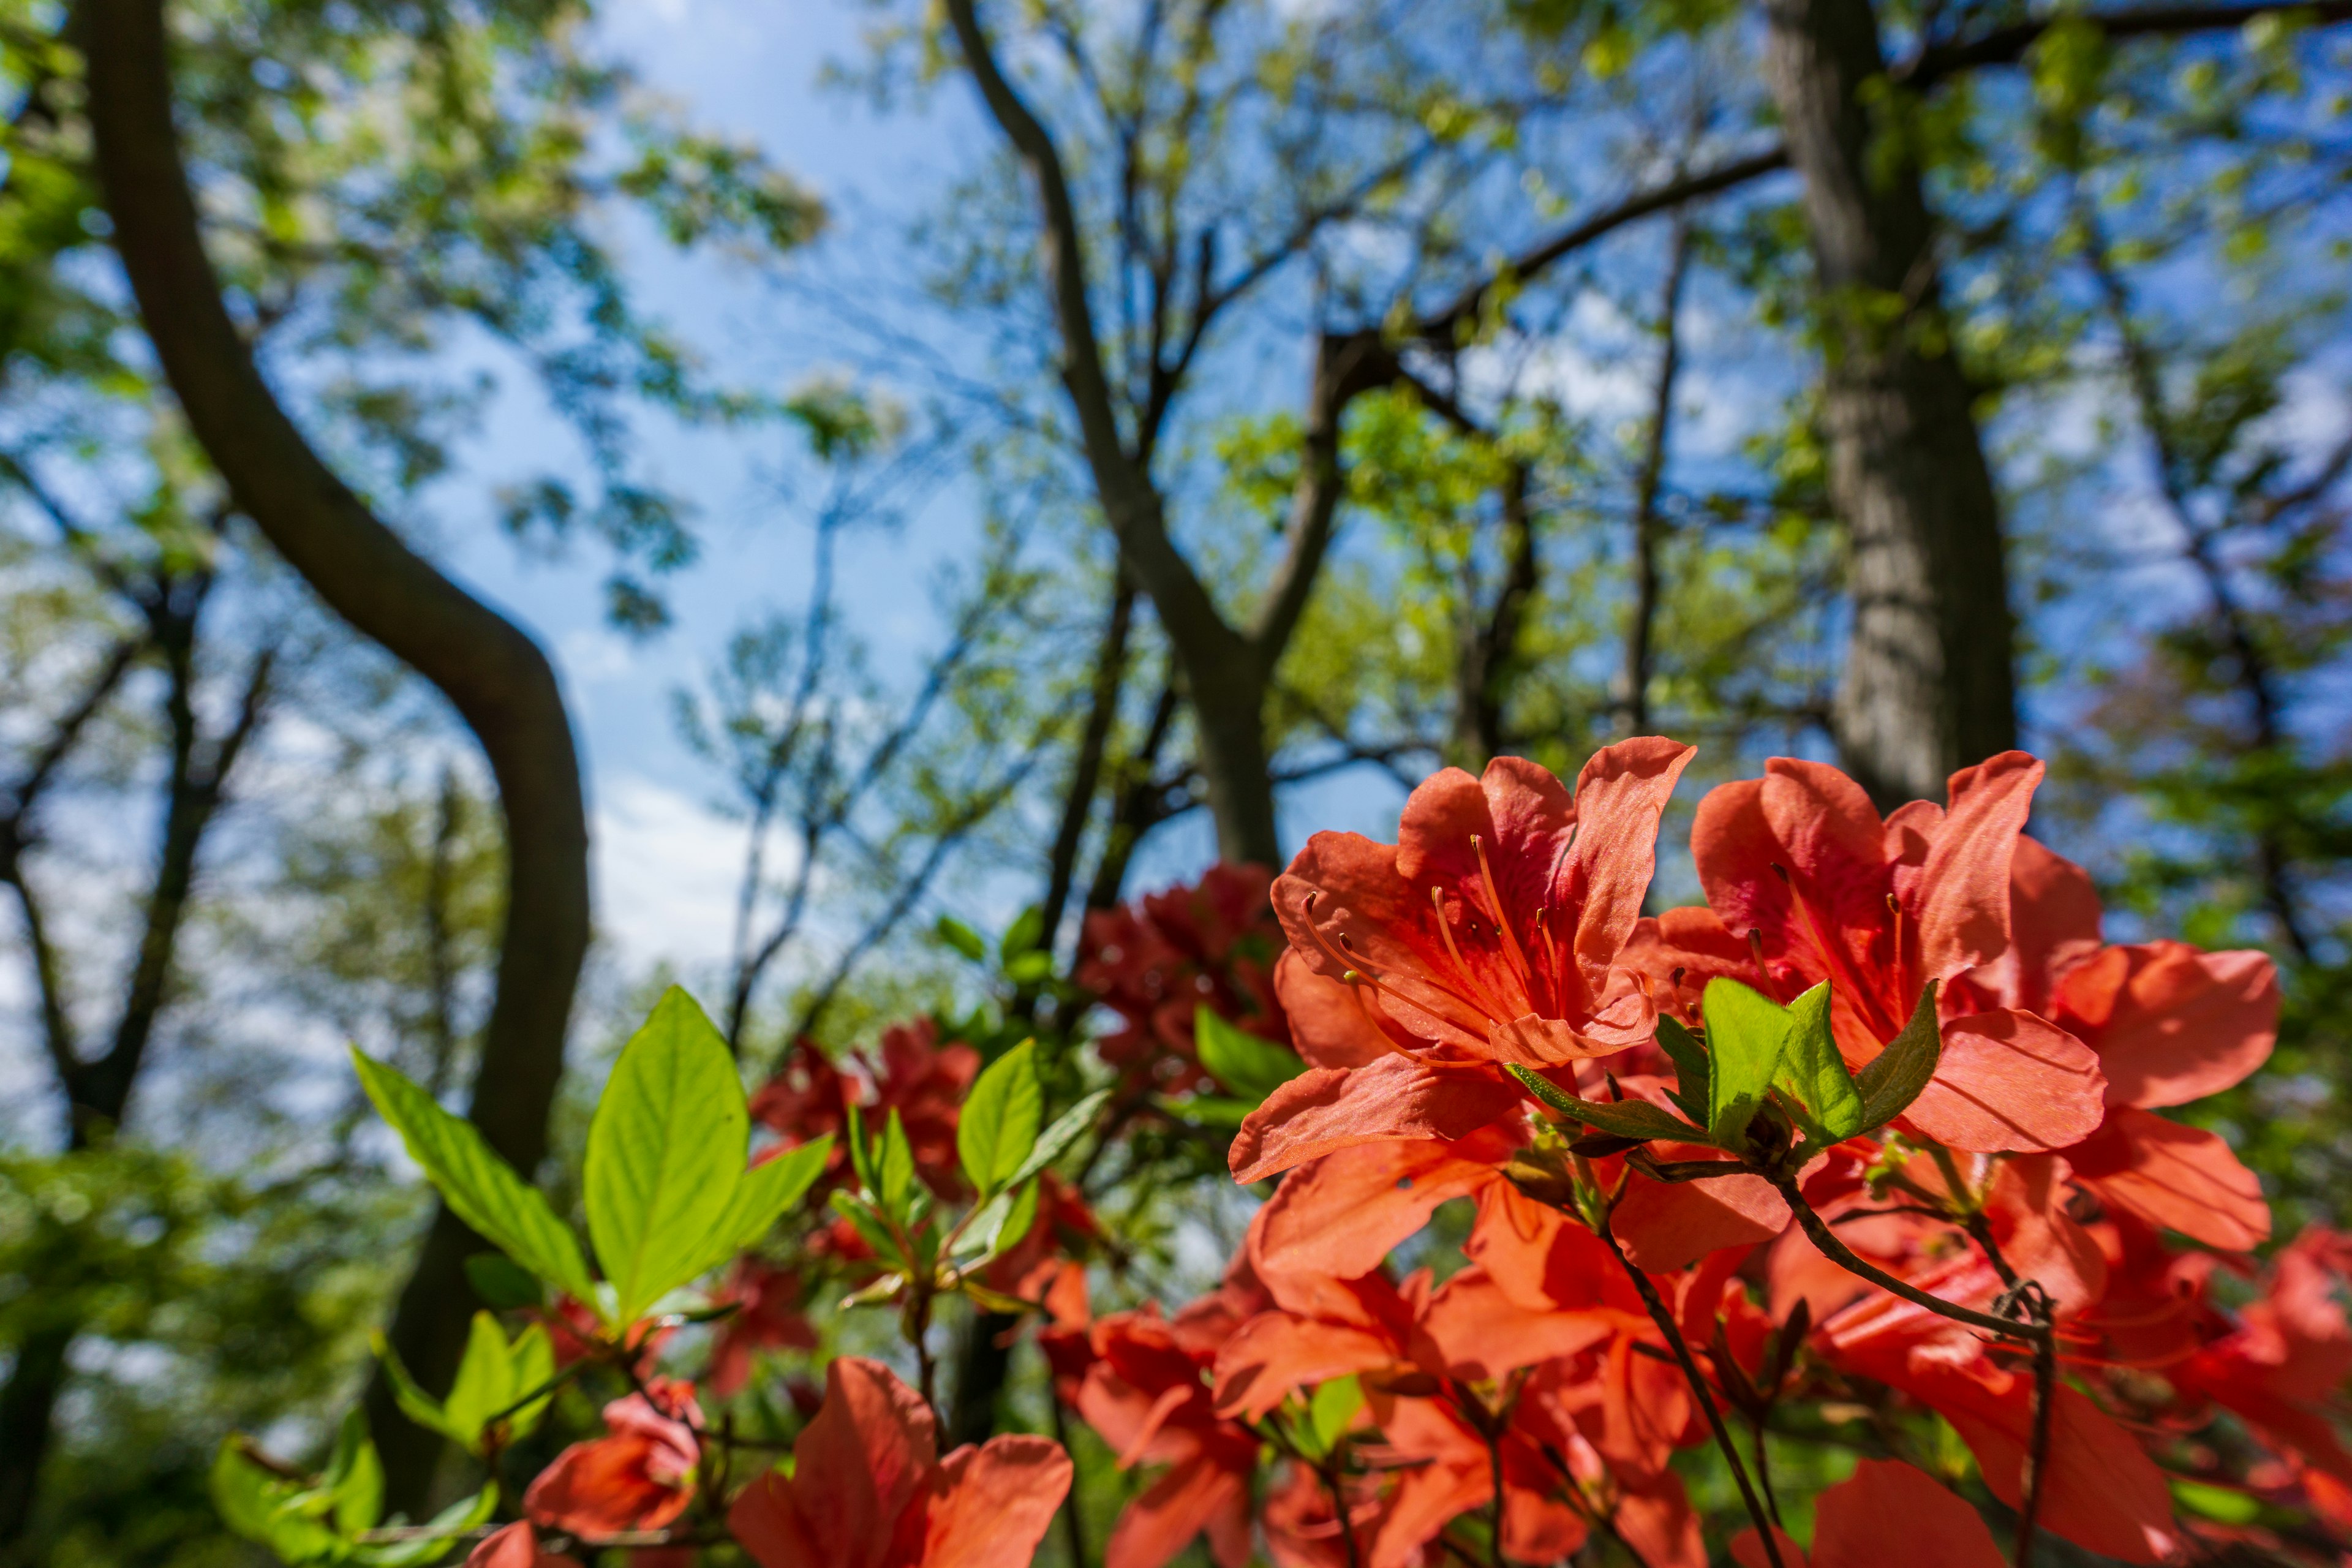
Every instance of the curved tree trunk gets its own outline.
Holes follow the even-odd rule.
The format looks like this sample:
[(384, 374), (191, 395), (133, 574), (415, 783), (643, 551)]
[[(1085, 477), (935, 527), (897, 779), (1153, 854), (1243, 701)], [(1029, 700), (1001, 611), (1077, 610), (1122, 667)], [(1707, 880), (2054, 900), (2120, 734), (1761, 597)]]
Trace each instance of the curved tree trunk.
[[(469, 1113), (493, 1148), (527, 1173), (542, 1160), (573, 992), (589, 936), (586, 825), (575, 744), (552, 667), (532, 638), (413, 552), (316, 455), (261, 377), (225, 305), (207, 255), (173, 123), (173, 100), (163, 0), (84, 0), (74, 23), (88, 60), (89, 114), (116, 245), (157, 354), (189, 424), (241, 509), (329, 605), (353, 626), (423, 675), (448, 700), (482, 746), (499, 791), (509, 848), (508, 904), (497, 985)], [(460, 1268), (464, 1255), (482, 1246), (444, 1210), (436, 1217), (390, 1331), (394, 1348), (427, 1385), (445, 1385), (457, 1365), (473, 1299)], [(372, 1396), (394, 1507), (417, 1507), (442, 1448), (439, 1439), (388, 1415), (389, 1400)]]
[(2016, 743), (2012, 617), (2008, 602), (1999, 508), (1964, 376), (1951, 351), (1918, 170), (1879, 155), (1863, 89), (1887, 74), (1871, 0), (1768, 0), (1768, 74), (1786, 127), (1790, 160), (1801, 174), (1827, 353), (1823, 405), (1832, 502), (1849, 531), (1850, 646), (1832, 721), (1844, 762), (1883, 805), (1913, 798), (1941, 798), (1948, 773)]

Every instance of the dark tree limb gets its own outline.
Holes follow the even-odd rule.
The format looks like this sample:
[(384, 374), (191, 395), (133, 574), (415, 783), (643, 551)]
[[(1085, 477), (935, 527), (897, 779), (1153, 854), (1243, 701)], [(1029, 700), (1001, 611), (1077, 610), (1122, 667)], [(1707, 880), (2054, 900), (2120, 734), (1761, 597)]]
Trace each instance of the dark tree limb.
[[(573, 993), (589, 937), (586, 822), (574, 740), (552, 667), (532, 638), (414, 552), (319, 458), (261, 376), (226, 306), (202, 234), (173, 121), (174, 95), (163, 0), (82, 0), (72, 21), (87, 61), (89, 120), (118, 252), (162, 366), (191, 428), (242, 510), (333, 611), (426, 679), (446, 698), (481, 745), (498, 786), (509, 846), (506, 915), (496, 990), (468, 1112), (490, 1146), (523, 1172), (535, 1171), (547, 1149), (547, 1115), (560, 1074)], [(444, 1210), (436, 1216), (391, 1326), (391, 1343), (426, 1387), (443, 1386), (454, 1373), (474, 1301), (461, 1260), (482, 1245)], [(392, 1508), (420, 1507), (443, 1443), (401, 1418), (381, 1386), (370, 1397)]]
[(1660, 506), (1680, 363), (1679, 312), (1693, 251), (1693, 229), (1685, 212), (1678, 212), (1675, 220), (1660, 317), (1660, 353), (1643, 449), (1636, 479), (1633, 526), (1633, 601), (1629, 612), (1619, 698), (1622, 733), (1645, 735), (1652, 728), (1649, 691), (1653, 681), (1653, 642), (1661, 594), (1660, 561), (1666, 528)]

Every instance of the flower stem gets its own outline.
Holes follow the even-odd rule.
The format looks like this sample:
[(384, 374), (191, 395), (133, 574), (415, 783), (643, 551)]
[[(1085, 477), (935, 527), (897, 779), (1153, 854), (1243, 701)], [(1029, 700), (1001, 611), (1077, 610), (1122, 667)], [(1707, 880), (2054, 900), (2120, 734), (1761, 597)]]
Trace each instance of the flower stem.
[(2046, 1336), (2034, 1346), (2034, 1375), (2032, 1431), (2013, 1556), (2014, 1568), (2028, 1568), (2041, 1508), (2051, 1445), (2055, 1392), (2056, 1359), (2054, 1336)]
[(2035, 1346), (2051, 1339), (2049, 1325), (2039, 1322), (2021, 1323), (1945, 1300), (1868, 1262), (1852, 1251), (1803, 1197), (1793, 1177), (1776, 1177), (1774, 1184), (1814, 1246), (1827, 1258), (1847, 1270), (1910, 1302), (1952, 1321)]
[(1672, 1314), (1647, 1275), (1630, 1261), (1603, 1216), (1595, 1230), (1635, 1287), (1653, 1320), (1668, 1343), (1706, 1418), (1717, 1446), (1731, 1470), (1748, 1513), (1758, 1531), (1770, 1568), (1784, 1568), (1777, 1532), (1758, 1495), (1718, 1408)]

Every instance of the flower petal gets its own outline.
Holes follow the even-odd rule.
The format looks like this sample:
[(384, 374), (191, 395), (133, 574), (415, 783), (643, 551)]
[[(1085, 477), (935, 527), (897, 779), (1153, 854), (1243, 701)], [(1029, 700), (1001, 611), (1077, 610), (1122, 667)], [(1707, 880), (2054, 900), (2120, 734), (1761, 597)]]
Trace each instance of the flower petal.
[(1229, 1152), (1229, 1165), (1237, 1183), (1251, 1184), (1336, 1150), (1379, 1142), (1460, 1139), (1516, 1111), (1523, 1100), (1520, 1089), (1496, 1068), (1482, 1064), (1452, 1064), (1391, 1055), (1369, 1066), (1352, 1069), (1312, 1068), (1276, 1089), (1243, 1121)]
[(1610, 1225), (1632, 1262), (1651, 1273), (1675, 1271), (1721, 1247), (1749, 1245), (1771, 1239), (1787, 1227), (1792, 1218), (1784, 1201), (1763, 1178), (1744, 1174), (1689, 1183), (1661, 1183), (1636, 1174), (1611, 1216)]
[(2075, 1037), (2031, 1013), (2000, 1009), (1946, 1021), (1942, 1026), (1943, 1054), (1933, 1080), (1900, 1120), (1951, 1148), (1978, 1152), (2033, 1152), (2062, 1149), (2088, 1136), (2103, 1120), (2105, 1082), (2096, 1056)]
[(2167, 942), (2106, 949), (2066, 975), (2059, 986), (2057, 1016), (2095, 1046), (2109, 1081), (2107, 1103), (2153, 1109), (2189, 1102), (2232, 1086), (2255, 1070), (2271, 1055), (2281, 999), (2275, 966), (2267, 954), (2248, 951), (2205, 952), (2183, 943)]
[[(2022, 752), (2010, 751), (1950, 775), (1948, 806), (1929, 842), (1925, 862), (1918, 870), (1916, 897), (1902, 900), (1917, 920), (1923, 979), (1944, 980), (2000, 957), (2010, 947), (2012, 856), (2031, 808), (2032, 795), (2044, 773), (2042, 762)], [(1904, 874), (1895, 877), (1898, 897), (1906, 892)]]
[(2216, 1133), (2175, 1123), (2147, 1110), (2118, 1106), (2097, 1135), (2064, 1152), (2075, 1175), (2090, 1184), (2105, 1202), (2210, 1246), (2229, 1250), (2249, 1250), (2270, 1238), (2271, 1215), (2259, 1182)]
[(2000, 1568), (2002, 1556), (1983, 1520), (1968, 1502), (1916, 1468), (1898, 1461), (1864, 1459), (1850, 1479), (1823, 1491), (1816, 1500), (1811, 1568), (1880, 1568), (1898, 1561), (1909, 1568)]
[(919, 1568), (1027, 1568), (1070, 1487), (1074, 1472), (1071, 1459), (1057, 1445), (1043, 1437), (1006, 1434), (977, 1447), (967, 1445), (952, 1452), (942, 1464), (943, 1492), (932, 1501)]
[(1376, 1270), (1396, 1246), (1421, 1229), (1434, 1208), (1449, 1199), (1471, 1194), (1497, 1179), (1495, 1166), (1509, 1156), (1513, 1144), (1496, 1129), (1454, 1142), (1428, 1142), (1367, 1144), (1328, 1154), (1291, 1174), (1251, 1222), (1249, 1243), (1251, 1259), (1262, 1277), (1281, 1273), (1309, 1273), (1348, 1280)]

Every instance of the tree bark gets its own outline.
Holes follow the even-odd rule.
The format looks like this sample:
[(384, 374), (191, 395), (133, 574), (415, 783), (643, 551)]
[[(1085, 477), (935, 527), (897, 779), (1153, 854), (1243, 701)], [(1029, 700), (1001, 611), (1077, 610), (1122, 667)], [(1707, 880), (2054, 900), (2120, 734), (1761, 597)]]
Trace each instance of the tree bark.
[(1833, 715), (1837, 742), (1848, 767), (1884, 806), (1912, 798), (1940, 798), (1948, 773), (2016, 742), (2013, 640), (1998, 504), (1963, 374), (1951, 351), (1932, 245), (1933, 228), (1916, 166), (1881, 158), (1864, 90), (1887, 75), (1871, 0), (1767, 0), (1769, 79), (1784, 123), (1790, 162), (1802, 177), (1826, 353), (1823, 406), (1832, 501), (1849, 531), (1850, 645)]
[[(552, 667), (530, 637), (413, 552), (317, 456), (265, 383), (224, 303), (203, 239), (173, 120), (173, 94), (163, 0), (85, 0), (74, 21), (88, 63), (89, 109), (97, 163), (121, 258), (159, 359), (189, 425), (241, 509), (329, 605), (357, 629), (419, 672), (447, 699), (482, 746), (499, 789), (509, 849), (507, 912), (496, 991), (468, 1113), (492, 1147), (525, 1173), (541, 1163), (576, 980), (589, 937), (586, 823), (574, 741)], [(426, 1386), (444, 1386), (456, 1369), (473, 1301), (461, 1259), (480, 1245), (444, 1210), (437, 1215), (391, 1327), (392, 1344)], [(370, 1397), (392, 1507), (414, 1510), (423, 1502), (442, 1442), (394, 1415), (381, 1386)]]
[(1643, 456), (1636, 477), (1633, 526), (1633, 602), (1628, 618), (1619, 703), (1621, 733), (1631, 737), (1648, 733), (1653, 726), (1648, 693), (1654, 678), (1654, 635), (1662, 591), (1660, 562), (1666, 530), (1660, 502), (1672, 429), (1674, 397), (1680, 368), (1679, 311), (1693, 250), (1693, 230), (1685, 211), (1677, 210), (1670, 243), (1668, 271), (1661, 306), (1661, 350)]

